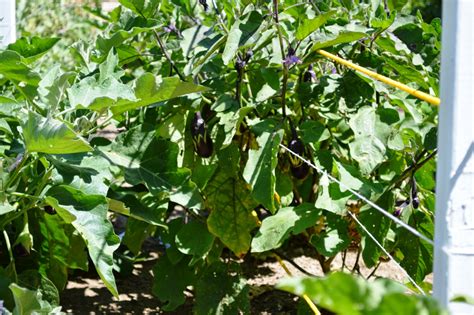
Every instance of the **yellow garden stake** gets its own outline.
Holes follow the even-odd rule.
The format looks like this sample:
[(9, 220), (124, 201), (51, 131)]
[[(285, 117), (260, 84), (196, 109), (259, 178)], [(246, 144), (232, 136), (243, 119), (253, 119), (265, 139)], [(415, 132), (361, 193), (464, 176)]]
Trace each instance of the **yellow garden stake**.
[(324, 50), (317, 50), (316, 52), (322, 55), (339, 63), (362, 73), (377, 80), (387, 84), (404, 91), (412, 95), (433, 105), (440, 105), (440, 99), (436, 97), (410, 87), (404, 84), (379, 74), (339, 57)]
[[(321, 315), (321, 314), (317, 307), (311, 299), (305, 294), (302, 296), (303, 298), (314, 313), (316, 315)], [(274, 252), (274, 256), (277, 260), (281, 266), (289, 276), (293, 276), (291, 272), (283, 261), (280, 257), (280, 256), (275, 253)]]

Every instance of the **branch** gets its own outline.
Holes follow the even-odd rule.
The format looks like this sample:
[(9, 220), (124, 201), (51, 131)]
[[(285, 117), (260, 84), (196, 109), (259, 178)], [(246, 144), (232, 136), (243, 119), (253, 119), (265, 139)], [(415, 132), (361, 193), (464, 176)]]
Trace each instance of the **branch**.
[(158, 43), (167, 60), (169, 61), (172, 67), (182, 81), (186, 81), (184, 77), (180, 72), (173, 60), (171, 58), (164, 46), (160, 36), (158, 32), (154, 29), (153, 32)]

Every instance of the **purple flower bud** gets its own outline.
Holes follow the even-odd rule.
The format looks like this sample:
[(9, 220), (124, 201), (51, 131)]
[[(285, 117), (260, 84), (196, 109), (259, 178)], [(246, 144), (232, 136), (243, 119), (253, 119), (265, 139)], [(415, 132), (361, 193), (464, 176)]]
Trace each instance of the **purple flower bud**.
[(240, 56), (237, 56), (237, 57), (235, 65), (235, 69), (239, 72), (246, 66), (246, 61), (241, 59)]
[(173, 32), (178, 33), (178, 31), (175, 24), (174, 23), (170, 23), (168, 26), (164, 26), (163, 29), (165, 32), (169, 33)]
[(336, 74), (337, 72), (336, 68), (334, 66), (331, 71), (332, 74)]
[(409, 205), (410, 201), (409, 197), (408, 199), (404, 200), (402, 200), (396, 201), (395, 210), (393, 213), (394, 216), (399, 217), (402, 213), (403, 210)]
[(296, 51), (291, 47), (288, 48), (288, 53), (286, 57), (282, 63), (288, 67), (289, 67), (294, 64), (299, 64), (302, 62), (300, 58), (296, 56)]

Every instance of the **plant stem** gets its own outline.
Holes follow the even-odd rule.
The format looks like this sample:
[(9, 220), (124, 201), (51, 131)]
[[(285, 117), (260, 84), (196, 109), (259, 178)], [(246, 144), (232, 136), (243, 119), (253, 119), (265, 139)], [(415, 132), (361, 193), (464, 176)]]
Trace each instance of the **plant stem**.
[(182, 81), (186, 81), (184, 77), (180, 72), (176, 65), (165, 48), (160, 36), (158, 32), (154, 29), (153, 28), (153, 32), (156, 39), (162, 51), (166, 58), (169, 62), (172, 67)]
[(276, 25), (281, 53), (283, 68), (283, 74), (282, 91), (281, 98), (282, 114), (285, 119), (286, 117), (286, 96), (288, 76), (288, 67), (283, 61), (285, 57), (285, 52), (282, 33), (281, 32), (279, 23), (278, 8), (278, 0), (273, 0), (273, 5), (274, 13), (273, 17)]
[(398, 185), (404, 180), (412, 174), (413, 174), (437, 154), (437, 149), (434, 149), (426, 158), (421, 161), (418, 160), (421, 159), (421, 156), (418, 157), (416, 162), (414, 163), (407, 169), (396, 179), (394, 181), (389, 187), (388, 190), (392, 189)]
[(381, 261), (379, 261), (375, 267), (367, 277), (366, 279), (369, 280), (375, 273), (378, 269), (381, 264)]

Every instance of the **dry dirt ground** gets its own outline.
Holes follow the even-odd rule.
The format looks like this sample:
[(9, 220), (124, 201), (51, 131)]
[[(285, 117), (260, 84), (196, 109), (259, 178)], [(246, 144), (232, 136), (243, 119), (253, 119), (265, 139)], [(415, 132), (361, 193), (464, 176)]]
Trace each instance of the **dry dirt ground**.
[[(132, 275), (124, 277), (118, 274), (116, 276), (117, 284), (120, 294), (119, 299), (113, 298), (98, 277), (93, 271), (86, 273), (79, 273), (72, 275), (66, 289), (61, 296), (61, 303), (63, 310), (70, 314), (192, 314), (192, 297), (190, 293), (185, 304), (173, 312), (165, 313), (160, 310), (160, 302), (151, 293), (153, 276), (152, 269), (159, 255), (159, 250), (152, 250), (147, 261), (136, 264)], [(249, 279), (248, 283), (251, 287), (251, 308), (252, 314), (296, 314), (296, 309), (298, 302), (298, 298), (288, 293), (272, 289), (272, 286), (287, 275), (279, 263), (272, 257), (264, 257), (260, 259), (248, 256), (243, 263), (243, 274)], [(324, 274), (311, 248), (290, 244), (282, 253), (286, 258), (293, 261), (308, 272), (320, 276)], [(383, 262), (376, 271), (375, 276), (390, 278), (399, 281), (406, 281), (395, 263)], [(352, 269), (357, 257), (356, 251), (349, 251), (345, 261), (346, 269)], [(331, 266), (333, 270), (340, 270), (342, 263), (342, 258), (339, 254), (333, 261)], [(295, 275), (303, 274), (289, 262), (283, 259), (291, 272)], [(365, 276), (370, 274), (372, 270), (367, 268), (360, 263), (360, 273)]]

